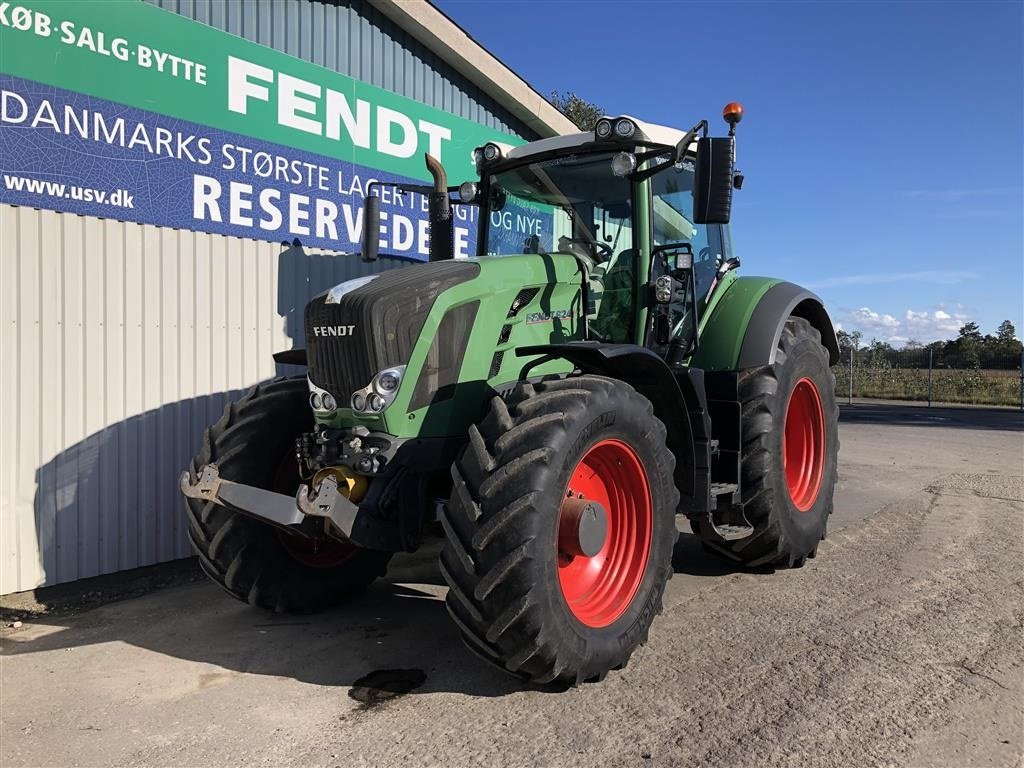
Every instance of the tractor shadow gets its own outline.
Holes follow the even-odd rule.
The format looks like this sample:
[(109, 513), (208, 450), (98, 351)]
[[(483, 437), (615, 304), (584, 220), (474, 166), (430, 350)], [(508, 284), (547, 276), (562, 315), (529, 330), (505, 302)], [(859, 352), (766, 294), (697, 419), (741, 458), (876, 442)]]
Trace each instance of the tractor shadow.
[[(198, 691), (239, 674), (282, 677), (320, 686), (341, 688), (365, 710), (402, 695), (443, 692), (479, 697), (499, 697), (527, 690), (555, 694), (565, 687), (531, 685), (510, 677), (484, 662), (466, 648), (444, 606), (445, 586), (436, 564), (442, 541), (432, 537), (416, 554), (395, 556), (386, 578), (373, 585), (365, 594), (345, 606), (313, 615), (275, 614), (238, 603), (205, 579), (84, 610), (29, 619), (20, 631), (2, 630), (0, 656), (53, 652), (78, 647), (126, 644), (159, 654), (132, 665), (131, 673), (151, 681), (172, 670), (182, 675), (181, 661), (202, 665), (185, 673), (194, 674)], [(681, 532), (672, 559), (677, 572), (714, 578), (736, 570), (702, 550), (695, 536)]]

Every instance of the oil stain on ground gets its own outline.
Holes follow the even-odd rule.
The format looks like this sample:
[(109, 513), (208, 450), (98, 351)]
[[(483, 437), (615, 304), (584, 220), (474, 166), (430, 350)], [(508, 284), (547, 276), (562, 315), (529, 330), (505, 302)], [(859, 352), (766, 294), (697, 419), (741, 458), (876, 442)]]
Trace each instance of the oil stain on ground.
[(419, 669), (391, 669), (387, 670), (376, 670), (355, 681), (348, 695), (362, 705), (360, 709), (365, 711), (400, 697), (422, 686), (426, 679), (426, 673)]

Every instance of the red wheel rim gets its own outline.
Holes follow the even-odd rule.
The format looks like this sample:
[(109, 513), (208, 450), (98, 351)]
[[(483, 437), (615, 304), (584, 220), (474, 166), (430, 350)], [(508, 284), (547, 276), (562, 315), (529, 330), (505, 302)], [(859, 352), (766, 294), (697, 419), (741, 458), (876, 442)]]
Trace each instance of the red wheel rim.
[(826, 441), (824, 416), (818, 389), (811, 379), (805, 377), (799, 380), (792, 391), (787, 409), (783, 438), (783, 464), (789, 495), (796, 509), (802, 512), (808, 511), (816, 501), (822, 480)]
[[(652, 535), (652, 501), (646, 473), (634, 450), (619, 440), (602, 440), (587, 451), (572, 473), (561, 498), (567, 499), (569, 494), (602, 504), (607, 516), (607, 533), (601, 549), (591, 557), (572, 553), (564, 541), (558, 542), (558, 576), (563, 596), (570, 611), (577, 620), (590, 627), (605, 627), (617, 620), (626, 610), (637, 593), (647, 565)], [(563, 505), (560, 516), (567, 513)]]

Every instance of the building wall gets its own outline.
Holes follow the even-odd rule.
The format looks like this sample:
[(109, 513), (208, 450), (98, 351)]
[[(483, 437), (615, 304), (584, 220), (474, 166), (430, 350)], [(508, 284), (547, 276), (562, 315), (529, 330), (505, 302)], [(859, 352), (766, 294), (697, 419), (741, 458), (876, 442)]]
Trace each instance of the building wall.
[[(369, 266), (352, 257), (257, 241), (0, 204), (0, 298), (3, 326), (0, 342), (0, 595), (174, 559), (190, 555), (176, 478), (196, 450), (204, 427), (217, 419), (225, 403), (253, 383), (286, 371), (272, 362), (272, 352), (302, 345), (301, 313), (308, 297), (340, 281), (405, 263), (384, 260)], [(532, 136), (505, 111), (364, 2), (325, 3), (295, 0), (151, 0), (161, 7), (526, 139)]]

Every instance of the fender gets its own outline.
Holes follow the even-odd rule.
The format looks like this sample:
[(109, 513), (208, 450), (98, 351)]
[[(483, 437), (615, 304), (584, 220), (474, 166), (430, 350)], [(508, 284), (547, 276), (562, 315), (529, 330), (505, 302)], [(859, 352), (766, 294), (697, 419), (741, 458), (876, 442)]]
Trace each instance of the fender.
[(527, 365), (527, 369), (548, 359), (566, 359), (583, 372), (605, 376), (626, 382), (651, 401), (655, 414), (667, 427), (669, 447), (676, 456), (675, 480), (681, 495), (680, 510), (689, 514), (708, 511), (712, 503), (710, 491), (711, 427), (704, 393), (702, 371), (691, 369), (677, 378), (662, 358), (650, 349), (632, 344), (608, 344), (591, 341), (529, 346), (516, 349), (518, 357), (538, 355), (543, 356)]
[(757, 277), (742, 277), (735, 280), (714, 308), (703, 329), (698, 350), (691, 364), (709, 371), (725, 371), (760, 367), (774, 363), (778, 343), (787, 319), (791, 316), (804, 317), (820, 334), (822, 343), (828, 352), (830, 366), (839, 361), (839, 348), (835, 330), (820, 298), (806, 289), (792, 283)]

